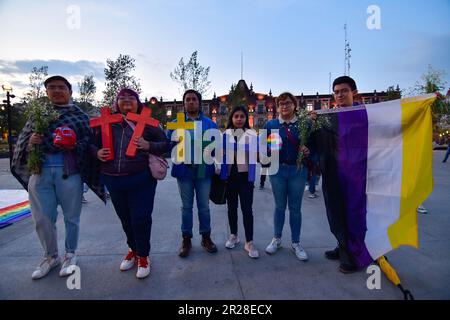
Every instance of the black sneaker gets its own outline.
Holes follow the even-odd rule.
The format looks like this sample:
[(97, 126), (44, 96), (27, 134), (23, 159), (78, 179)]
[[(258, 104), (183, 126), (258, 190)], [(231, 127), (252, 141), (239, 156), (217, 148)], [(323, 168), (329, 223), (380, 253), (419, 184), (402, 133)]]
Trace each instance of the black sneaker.
[(334, 248), (336, 249), (330, 250), (325, 252), (325, 256), (327, 259), (334, 260), (339, 260), (339, 247)]
[(349, 274), (358, 271), (356, 265), (351, 264), (341, 263), (339, 267), (339, 271), (345, 274)]

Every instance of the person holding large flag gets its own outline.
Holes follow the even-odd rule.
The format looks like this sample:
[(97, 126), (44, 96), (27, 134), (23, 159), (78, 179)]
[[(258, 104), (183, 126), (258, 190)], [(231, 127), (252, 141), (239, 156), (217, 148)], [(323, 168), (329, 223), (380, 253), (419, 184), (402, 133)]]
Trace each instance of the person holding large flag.
[(417, 208), (432, 191), (432, 123), (431, 106), (436, 98), (436, 94), (388, 101), (358, 107), (354, 101), (357, 94), (356, 82), (347, 75), (336, 79), (333, 84), (334, 95), (338, 109), (319, 116), (329, 124), (313, 134), (320, 156), (320, 167), (323, 173), (323, 192), (330, 229), (338, 241), (338, 247), (325, 253), (327, 258), (341, 261), (339, 270), (344, 273), (354, 272), (382, 259), (384, 254), (402, 245), (418, 246)]
[[(120, 264), (120, 271), (130, 270), (137, 264), (137, 270), (136, 277), (140, 279), (147, 277), (150, 272), (150, 240), (152, 224), (152, 214), (157, 181), (152, 175), (149, 168), (149, 153), (160, 156), (169, 150), (169, 143), (162, 128), (156, 124), (145, 126), (142, 136), (136, 136), (137, 126), (129, 118), (135, 119), (139, 117), (130, 117), (130, 114), (142, 115), (145, 107), (140, 101), (137, 93), (131, 89), (122, 89), (117, 95), (113, 110), (114, 115), (108, 115), (119, 119), (114, 123), (109, 123), (112, 135), (112, 145), (106, 148), (101, 138), (101, 130), (94, 129), (94, 142), (91, 146), (91, 151), (100, 162), (100, 169), (102, 180), (110, 193), (111, 199), (126, 236), (129, 249), (127, 254)], [(126, 156), (127, 151), (133, 144), (136, 148), (135, 156)]]
[[(322, 128), (316, 135), (316, 142), (317, 148), (320, 158), (320, 169), (322, 172), (322, 186), (327, 216), (331, 232), (333, 233), (337, 240), (338, 244), (335, 250), (325, 251), (325, 257), (331, 260), (340, 260), (340, 265), (339, 270), (344, 273), (350, 273), (355, 272), (357, 268), (350, 253), (347, 251), (348, 235), (346, 218), (344, 213), (346, 204), (343, 192), (335, 181), (338, 181), (338, 172), (334, 160), (338, 151), (338, 147), (336, 144), (336, 132), (332, 129), (336, 127), (332, 125), (332, 128)], [(333, 90), (337, 108), (343, 108), (355, 106), (354, 98), (358, 93), (356, 84), (354, 80), (346, 75), (335, 79), (333, 83)]]

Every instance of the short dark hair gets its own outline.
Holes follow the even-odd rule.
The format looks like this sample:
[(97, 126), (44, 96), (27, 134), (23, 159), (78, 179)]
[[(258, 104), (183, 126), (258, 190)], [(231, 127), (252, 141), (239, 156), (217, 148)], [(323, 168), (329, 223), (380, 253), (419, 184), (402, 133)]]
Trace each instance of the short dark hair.
[(357, 90), (357, 88), (355, 80), (348, 76), (340, 76), (333, 81), (333, 92), (335, 86), (341, 84), (348, 84), (350, 87), (352, 91)]
[(59, 75), (55, 75), (48, 78), (44, 81), (44, 85), (46, 89), (47, 87), (47, 85), (51, 82), (57, 80), (63, 81), (69, 89), (71, 91), (72, 91), (72, 87), (68, 80), (65, 78)]
[(276, 99), (276, 106), (278, 107), (280, 101), (284, 100), (289, 99), (294, 103), (294, 107), (296, 110), (298, 106), (298, 102), (295, 96), (289, 92), (282, 92)]
[(197, 91), (193, 89), (189, 89), (184, 92), (182, 101), (184, 105), (185, 96), (190, 93), (194, 93), (197, 97), (199, 101), (199, 106), (201, 106), (202, 98), (201, 94)]
[(244, 106), (235, 106), (232, 110), (229, 116), (226, 128), (229, 129), (235, 128), (234, 127), (232, 120), (233, 116), (236, 112), (241, 111), (245, 114), (246, 118), (244, 125), (244, 128), (249, 129), (250, 129), (249, 120), (249, 115), (246, 107)]

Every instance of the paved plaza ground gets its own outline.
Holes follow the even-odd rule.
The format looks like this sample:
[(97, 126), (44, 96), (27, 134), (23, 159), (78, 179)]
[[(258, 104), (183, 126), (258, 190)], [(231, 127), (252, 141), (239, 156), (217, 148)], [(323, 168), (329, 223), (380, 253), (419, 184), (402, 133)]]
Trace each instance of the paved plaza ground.
[[(197, 220), (195, 212), (193, 250), (187, 259), (178, 258), (177, 251), (180, 244), (180, 198), (175, 178), (169, 177), (158, 183), (153, 217), (151, 261), (153, 270), (146, 280), (136, 280), (135, 271), (119, 272), (119, 264), (127, 250), (124, 234), (110, 201), (105, 205), (90, 191), (86, 196), (88, 203), (83, 205), (78, 255), (81, 272), (81, 290), (69, 290), (66, 285), (66, 279), (60, 278), (56, 268), (47, 277), (37, 281), (31, 279), (32, 272), (41, 259), (42, 252), (31, 217), (0, 230), (0, 299), (222, 299), (276, 300), (282, 299), (403, 299), (401, 292), (382, 275), (380, 290), (369, 290), (366, 285), (369, 275), (364, 271), (348, 275), (339, 272), (337, 262), (327, 260), (324, 256), (324, 251), (334, 247), (336, 243), (328, 227), (322, 193), (317, 199), (309, 199), (305, 192), (302, 209), (303, 217), (301, 241), (310, 258), (308, 262), (298, 261), (290, 248), (290, 230), (286, 220), (283, 239), (283, 249), (272, 256), (265, 254), (264, 249), (272, 237), (272, 227), (274, 204), (269, 182), (264, 190), (255, 189), (254, 204), (254, 242), (262, 255), (258, 260), (252, 260), (245, 254), (242, 243), (234, 250), (227, 250), (224, 246), (228, 233), (226, 206), (218, 206), (211, 203), (212, 237), (220, 249), (217, 254), (208, 254), (200, 245)], [(441, 163), (445, 151), (434, 151), (434, 191), (424, 204), (430, 213), (418, 215), (420, 249), (403, 247), (388, 254), (389, 261), (398, 273), (404, 286), (412, 291), (416, 299), (450, 299), (450, 163)], [(9, 172), (7, 159), (0, 159), (0, 189), (21, 189), (19, 185)], [(64, 249), (64, 225), (60, 214), (57, 225), (60, 251)], [(241, 213), (239, 216), (240, 237), (244, 239)]]

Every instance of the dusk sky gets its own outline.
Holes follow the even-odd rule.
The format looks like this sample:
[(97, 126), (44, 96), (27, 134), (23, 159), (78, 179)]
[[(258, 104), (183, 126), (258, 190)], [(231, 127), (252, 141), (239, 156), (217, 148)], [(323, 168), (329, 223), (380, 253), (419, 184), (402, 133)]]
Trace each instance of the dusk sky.
[[(407, 90), (427, 71), (429, 63), (435, 70), (445, 70), (448, 89), (450, 81), (450, 0), (417, 1), (345, 0), (308, 1), (304, 0), (232, 0), (74, 1), (23, 1), (1, 0), (0, 5), (0, 29), (2, 33), (0, 49), (0, 83), (13, 85), (15, 95), (21, 96), (28, 88), (30, 70), (35, 66), (49, 65), (49, 75), (60, 74), (67, 77), (74, 85), (74, 97), (79, 93), (76, 84), (84, 75), (93, 74), (97, 85), (97, 99), (101, 98), (104, 87), (104, 70), (107, 59), (115, 59), (121, 54), (128, 54), (136, 59), (135, 76), (140, 79), (142, 90), (141, 97), (162, 96), (164, 100), (180, 99), (181, 95), (178, 85), (169, 76), (182, 56), (188, 58), (193, 51), (198, 50), (200, 64), (211, 67), (210, 78), (212, 86), (205, 98), (228, 93), (230, 86), (241, 78), (241, 50), (244, 55), (243, 77), (249, 86), (252, 82), (255, 92), (268, 93), (270, 88), (275, 96), (285, 90), (297, 94), (329, 93), (329, 72), (333, 78), (344, 74), (344, 22), (348, 27), (348, 37), (352, 51), (350, 75), (356, 79), (360, 92), (382, 91), (392, 84)], [(373, 15), (366, 11), (372, 4), (380, 9), (380, 29), (369, 29), (366, 22)], [(79, 10), (79, 20), (74, 20), (72, 8)]]

